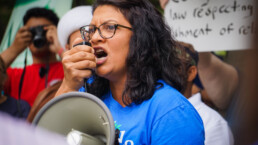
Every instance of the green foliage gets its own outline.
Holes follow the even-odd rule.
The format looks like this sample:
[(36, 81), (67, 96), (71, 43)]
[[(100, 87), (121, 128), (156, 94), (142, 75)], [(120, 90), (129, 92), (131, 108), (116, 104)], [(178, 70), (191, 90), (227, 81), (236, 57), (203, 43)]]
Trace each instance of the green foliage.
[(73, 7), (75, 7), (81, 5), (92, 5), (94, 1), (95, 0), (73, 0), (72, 8)]
[(164, 12), (160, 5), (159, 0), (150, 0), (150, 1), (163, 15)]
[(13, 9), (14, 8), (15, 0), (0, 0), (0, 19), (1, 17), (0, 24), (0, 42), (1, 44), (2, 39), (10, 17)]
[[(81, 5), (89, 5), (93, 4), (94, 0), (73, 0), (72, 8), (73, 7)], [(160, 7), (159, 0), (150, 0), (151, 3), (162, 13), (163, 13), (163, 9)]]

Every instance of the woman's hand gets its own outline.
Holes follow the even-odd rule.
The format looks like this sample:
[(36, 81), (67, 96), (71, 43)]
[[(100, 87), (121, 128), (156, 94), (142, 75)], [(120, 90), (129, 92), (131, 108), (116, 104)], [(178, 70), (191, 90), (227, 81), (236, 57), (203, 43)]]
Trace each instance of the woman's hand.
[[(63, 65), (64, 73), (64, 78), (62, 84), (57, 93), (56, 96), (60, 95), (67, 92), (74, 91), (78, 91), (79, 88), (83, 86), (84, 80), (85, 78), (89, 78), (92, 74), (92, 70), (96, 68), (96, 59), (94, 54), (94, 50), (92, 47), (85, 45), (77, 45), (70, 50), (65, 52), (63, 55), (62, 61)], [(73, 46), (83, 41), (82, 40), (81, 38), (78, 38), (74, 40)]]

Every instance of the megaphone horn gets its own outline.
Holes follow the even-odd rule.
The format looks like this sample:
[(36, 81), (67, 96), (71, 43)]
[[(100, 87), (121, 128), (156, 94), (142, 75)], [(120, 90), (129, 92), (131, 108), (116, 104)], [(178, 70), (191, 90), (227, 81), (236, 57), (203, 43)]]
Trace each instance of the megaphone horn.
[(32, 123), (37, 126), (41, 127), (53, 132), (66, 136), (69, 144), (82, 145), (113, 145), (115, 138), (115, 131), (114, 122), (111, 114), (109, 110), (102, 100), (91, 94), (83, 92), (70, 92), (61, 95), (51, 100), (45, 105), (42, 107), (35, 117)]

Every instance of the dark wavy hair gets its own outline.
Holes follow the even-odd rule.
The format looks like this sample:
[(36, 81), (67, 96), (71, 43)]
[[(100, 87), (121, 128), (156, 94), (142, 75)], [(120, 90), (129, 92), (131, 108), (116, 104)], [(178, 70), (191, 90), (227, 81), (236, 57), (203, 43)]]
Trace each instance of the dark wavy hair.
[[(163, 80), (171, 86), (175, 88), (180, 92), (183, 88), (183, 79), (180, 73), (181, 67), (181, 63), (176, 53), (175, 42), (171, 35), (170, 28), (164, 22), (162, 14), (147, 0), (96, 0), (93, 6), (93, 13), (99, 5), (110, 5), (119, 9), (132, 26), (133, 34), (130, 41), (129, 52), (126, 62), (128, 72), (127, 73), (127, 79), (125, 89), (123, 93), (123, 102), (128, 105), (130, 101), (139, 104), (146, 100), (151, 98), (157, 88), (161, 87), (163, 85), (157, 81), (159, 80)], [(104, 78), (95, 75), (94, 80), (90, 87), (89, 92), (99, 97), (105, 94), (109, 89), (109, 81)]]
[(29, 19), (33, 17), (40, 18), (45, 18), (50, 21), (56, 26), (57, 26), (59, 19), (57, 15), (51, 10), (45, 8), (35, 7), (36, 8), (32, 8), (28, 10), (25, 14), (23, 18), (23, 20), (24, 26), (28, 21)]

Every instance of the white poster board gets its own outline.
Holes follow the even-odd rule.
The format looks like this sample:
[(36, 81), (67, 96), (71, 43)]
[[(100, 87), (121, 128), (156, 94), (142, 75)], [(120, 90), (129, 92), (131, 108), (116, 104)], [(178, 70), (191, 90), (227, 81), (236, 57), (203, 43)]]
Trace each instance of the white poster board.
[(170, 0), (166, 6), (165, 11), (165, 18), (168, 24), (171, 28), (173, 37), (177, 40), (186, 42), (192, 44), (198, 52), (207, 51), (231, 50), (235, 50), (246, 49), (251, 48), (251, 42), (254, 34), (256, 30), (255, 25), (254, 19), (256, 14), (255, 0)]

